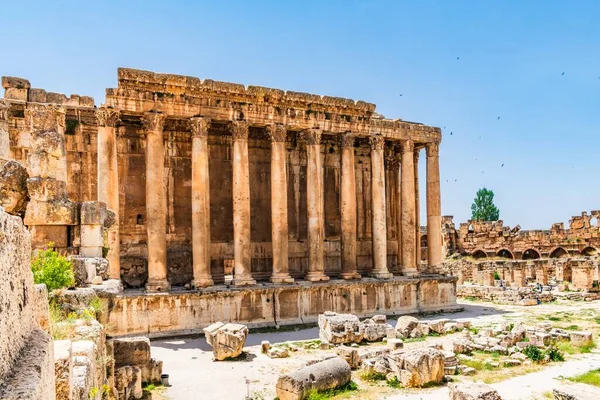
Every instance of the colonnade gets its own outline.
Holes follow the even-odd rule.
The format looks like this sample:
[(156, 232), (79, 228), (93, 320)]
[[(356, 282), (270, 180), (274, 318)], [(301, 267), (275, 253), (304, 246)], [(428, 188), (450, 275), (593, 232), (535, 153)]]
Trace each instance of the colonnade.
[[(164, 180), (164, 147), (163, 132), (166, 115), (148, 111), (142, 118), (146, 136), (146, 221), (148, 256), (148, 291), (164, 291), (170, 289), (167, 277), (167, 234), (166, 230), (167, 202)], [(211, 267), (209, 161), (208, 131), (211, 121), (208, 117), (195, 117), (190, 120), (192, 137), (192, 240), (194, 287), (212, 286)], [(245, 121), (233, 121), (230, 126), (232, 137), (234, 263), (233, 286), (252, 285), (256, 283), (251, 274), (250, 185), (248, 147), (249, 124)], [(288, 225), (286, 142), (287, 130), (285, 124), (270, 124), (266, 130), (271, 142), (271, 199), (273, 271), (270, 280), (275, 283), (290, 283), (294, 281), (289, 272), (288, 259)], [(305, 141), (307, 161), (308, 269), (305, 279), (313, 282), (330, 280), (325, 273), (324, 248), (323, 162), (321, 152), (322, 129), (314, 128), (302, 131), (300, 137)], [(419, 250), (418, 197), (418, 150), (411, 139), (400, 141), (400, 161), (398, 165), (401, 188), (399, 209), (398, 258), (404, 276), (418, 275)], [(350, 132), (340, 135), (341, 155), (341, 258), (343, 279), (361, 279), (357, 269), (357, 211), (354, 151), (355, 136)], [(383, 279), (392, 277), (387, 265), (386, 205), (384, 151), (385, 137), (376, 134), (368, 137), (371, 149), (372, 243), (373, 277)], [(440, 188), (438, 142), (425, 143), (427, 155), (427, 214), (428, 260), (430, 265), (437, 266), (442, 262)], [(116, 140), (116, 123), (118, 118), (103, 119), (99, 127), (98, 166), (98, 197), (118, 213), (118, 184)], [(118, 229), (115, 241), (109, 252), (111, 278), (119, 278)], [(102, 107), (97, 114), (114, 112)]]

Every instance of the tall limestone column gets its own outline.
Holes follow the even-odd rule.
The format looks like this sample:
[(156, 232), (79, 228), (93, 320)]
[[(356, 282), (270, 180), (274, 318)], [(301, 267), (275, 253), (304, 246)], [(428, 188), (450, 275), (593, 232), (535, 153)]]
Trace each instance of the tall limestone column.
[(385, 170), (384, 163), (383, 151), (385, 140), (382, 135), (370, 136), (371, 154), (371, 168), (372, 176), (371, 180), (372, 186), (372, 241), (373, 277), (381, 279), (391, 278), (392, 274), (388, 271), (387, 264), (387, 243), (386, 220)]
[(270, 280), (274, 283), (291, 283), (295, 280), (289, 275), (288, 256), (288, 227), (287, 182), (286, 143), (286, 137), (287, 133), (285, 125), (279, 124), (267, 125), (267, 132), (271, 140), (271, 197), (272, 241), (273, 269)]
[(342, 258), (342, 268), (341, 277), (348, 280), (353, 279), (360, 279), (361, 275), (357, 271), (357, 264), (356, 259), (357, 245), (356, 241), (357, 233), (357, 206), (356, 193), (355, 170), (355, 155), (354, 144), (355, 138), (353, 134), (349, 132), (342, 135), (340, 139), (340, 144), (342, 149), (341, 160), (341, 186), (340, 190), (341, 194), (341, 236)]
[(417, 270), (419, 270), (421, 257), (420, 224), (420, 204), (419, 181), (419, 162), (420, 148), (415, 147), (414, 152), (414, 159), (413, 163), (414, 167), (415, 191), (415, 259)]
[(439, 160), (439, 143), (434, 142), (428, 144), (426, 149), (427, 153), (427, 227), (428, 249), (428, 265), (434, 267), (441, 265), (442, 261), (442, 239), (441, 226), (442, 222), (441, 211), (441, 196), (440, 183)]
[(416, 244), (415, 235), (416, 231), (415, 210), (415, 190), (414, 167), (414, 143), (409, 138), (402, 143), (402, 159), (401, 190), (402, 212), (402, 257), (403, 273), (408, 276), (412, 276), (417, 274), (415, 250), (416, 250)]
[(192, 239), (193, 265), (193, 286), (199, 288), (206, 287), (214, 285), (211, 273), (211, 262), (210, 213), (209, 155), (208, 138), (208, 130), (211, 120), (204, 117), (194, 117), (190, 121), (192, 136)]
[(403, 252), (402, 247), (402, 179), (402, 146), (397, 143), (394, 147), (394, 151), (396, 159), (397, 165), (397, 233), (397, 260), (398, 270), (401, 271), (403, 270), (402, 266), (403, 262), (402, 257)]
[(112, 279), (120, 279), (120, 238), (119, 229), (120, 217), (118, 163), (116, 127), (119, 120), (119, 114), (116, 110), (106, 107), (100, 107), (96, 113), (98, 124), (97, 176), (98, 192), (98, 201), (106, 203), (107, 207), (115, 213), (115, 223), (107, 231), (107, 239), (108, 253), (106, 257), (109, 263), (109, 277)]
[(11, 159), (10, 154), (10, 141), (8, 129), (8, 104), (4, 101), (0, 99), (0, 169)]
[(167, 277), (167, 234), (166, 230), (167, 204), (164, 174), (164, 161), (165, 157), (163, 136), (163, 132), (166, 115), (155, 112), (147, 112), (142, 119), (146, 133), (146, 219), (147, 241), (148, 275), (148, 281), (145, 289), (150, 292), (167, 291), (170, 287)]
[(324, 274), (324, 215), (323, 192), (323, 172), (320, 146), (322, 133), (319, 127), (303, 131), (303, 137), (306, 142), (307, 162), (307, 170), (306, 174), (307, 188), (308, 237), (308, 248), (309, 270), (304, 279), (314, 282), (319, 281), (328, 281), (329, 277)]
[(234, 121), (232, 124), (233, 148), (232, 164), (233, 172), (233, 207), (234, 229), (234, 277), (232, 281), (232, 285), (236, 286), (253, 285), (257, 283), (251, 276), (251, 241), (250, 218), (250, 196), (248, 142), (249, 124), (245, 121)]

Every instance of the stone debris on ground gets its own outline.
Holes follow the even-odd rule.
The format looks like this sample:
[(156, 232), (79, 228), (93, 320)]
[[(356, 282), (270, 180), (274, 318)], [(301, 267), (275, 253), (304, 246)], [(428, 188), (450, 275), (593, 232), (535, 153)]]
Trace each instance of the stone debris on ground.
[(212, 347), (215, 360), (221, 361), (226, 359), (235, 358), (242, 354), (243, 348), (248, 335), (248, 329), (245, 325), (239, 324), (217, 322), (209, 326), (203, 330), (208, 344)]

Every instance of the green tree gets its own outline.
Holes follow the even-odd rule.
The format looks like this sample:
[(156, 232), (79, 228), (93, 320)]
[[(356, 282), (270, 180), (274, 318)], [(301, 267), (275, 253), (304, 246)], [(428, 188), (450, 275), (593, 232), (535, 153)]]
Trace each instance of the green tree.
[(493, 191), (483, 188), (477, 191), (476, 197), (471, 207), (472, 213), (471, 219), (477, 221), (497, 221), (499, 218), (499, 209), (494, 205), (493, 201), (494, 195)]
[(35, 284), (45, 284), (49, 293), (53, 290), (68, 287), (72, 287), (75, 283), (72, 262), (60, 254), (52, 248), (53, 243), (49, 243), (48, 248), (39, 251), (36, 257), (32, 260), (31, 265)]

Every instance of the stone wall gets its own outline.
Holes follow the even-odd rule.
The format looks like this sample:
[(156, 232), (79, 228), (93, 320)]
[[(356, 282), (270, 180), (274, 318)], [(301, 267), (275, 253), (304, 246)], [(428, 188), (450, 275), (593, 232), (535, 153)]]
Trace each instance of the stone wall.
[(0, 399), (36, 399), (43, 400), (54, 399), (54, 382), (53, 351), (51, 336), (43, 329), (48, 329), (48, 320), (47, 295), (44, 287), (34, 287), (30, 264), (31, 245), (29, 233), (23, 225), (21, 218), (9, 215), (0, 207), (0, 274), (3, 278), (0, 282), (0, 341)]
[(310, 323), (316, 322), (318, 314), (328, 311), (354, 314), (361, 317), (368, 317), (378, 314), (400, 315), (458, 309), (456, 302), (456, 279), (451, 277), (396, 278), (388, 281), (366, 280), (350, 282), (342, 281), (333, 281), (328, 284), (303, 284), (287, 286), (271, 285), (249, 289), (232, 289), (225, 291), (214, 289), (176, 294), (136, 295), (121, 295), (113, 297), (105, 323), (108, 334), (115, 336), (140, 334), (154, 336), (200, 333), (203, 328), (217, 321), (242, 323), (252, 327), (269, 327)]

